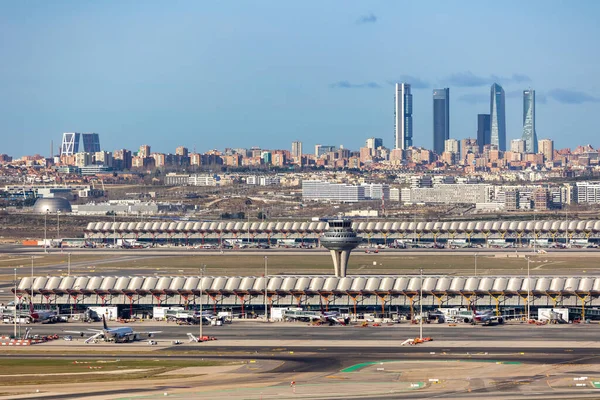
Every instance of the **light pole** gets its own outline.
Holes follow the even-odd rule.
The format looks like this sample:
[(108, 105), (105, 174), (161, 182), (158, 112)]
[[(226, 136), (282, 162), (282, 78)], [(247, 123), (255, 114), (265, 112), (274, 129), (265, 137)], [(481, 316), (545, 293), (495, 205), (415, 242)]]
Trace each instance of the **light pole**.
[(268, 276), (267, 278), (268, 270), (268, 256), (264, 256), (265, 263), (264, 265), (265, 269), (264, 273), (265, 283), (265, 294), (264, 298), (265, 318), (265, 322), (268, 322), (268, 302), (267, 300), (268, 296), (268, 291), (267, 293), (268, 288), (267, 283), (268, 285)]
[(527, 321), (531, 320), (530, 319), (530, 312), (531, 292), (531, 287), (530, 274), (530, 258), (526, 256), (527, 260), (527, 269), (528, 283), (527, 288), (528, 286), (527, 303)]
[(475, 277), (477, 277), (477, 259), (478, 253), (475, 253), (474, 256), (474, 265), (475, 273)]
[(534, 208), (534, 224), (533, 229), (534, 243), (533, 250), (535, 254), (536, 252), (537, 239), (536, 236), (536, 211)]
[(116, 249), (116, 211), (113, 211), (113, 249)]
[(31, 256), (31, 274), (30, 293), (30, 303), (33, 304), (33, 290), (34, 272), (34, 256)]
[(69, 251), (68, 256), (68, 276), (70, 276), (71, 268), (71, 254)]
[(200, 294), (199, 323), (200, 327), (199, 328), (199, 341), (202, 342), (203, 334), (203, 301), (202, 297), (203, 285), (203, 278), (206, 265), (202, 265), (200, 269)]
[(61, 211), (59, 210), (57, 210), (57, 238), (60, 242), (60, 215)]
[(13, 317), (14, 327), (13, 338), (17, 339), (17, 294), (16, 296), (17, 288), (17, 280), (16, 273), (17, 269), (15, 268), (14, 268), (14, 299), (13, 304), (14, 302), (14, 308)]
[(423, 269), (420, 269), (420, 309), (419, 330), (419, 337), (422, 341), (423, 337)]
[(47, 247), (47, 220), (48, 210), (46, 210), (46, 212), (44, 214), (44, 252), (46, 253), (48, 252)]

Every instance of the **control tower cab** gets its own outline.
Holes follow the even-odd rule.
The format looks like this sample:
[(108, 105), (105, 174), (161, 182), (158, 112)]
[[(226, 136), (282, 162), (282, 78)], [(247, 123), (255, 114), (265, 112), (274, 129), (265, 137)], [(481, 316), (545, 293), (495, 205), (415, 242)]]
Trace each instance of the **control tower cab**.
[(362, 238), (357, 236), (356, 232), (352, 228), (352, 221), (348, 219), (336, 219), (328, 221), (328, 230), (321, 236), (320, 241), (322, 245), (330, 251), (333, 260), (335, 273), (336, 277), (346, 277), (348, 260), (351, 252), (354, 249), (361, 243)]

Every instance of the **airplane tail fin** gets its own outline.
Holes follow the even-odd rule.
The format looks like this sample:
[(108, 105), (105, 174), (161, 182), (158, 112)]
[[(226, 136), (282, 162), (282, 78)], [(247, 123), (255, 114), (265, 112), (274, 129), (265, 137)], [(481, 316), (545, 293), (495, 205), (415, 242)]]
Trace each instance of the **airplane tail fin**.
[(106, 330), (108, 330), (108, 329), (105, 317), (106, 316), (102, 315), (103, 324), (103, 328)]

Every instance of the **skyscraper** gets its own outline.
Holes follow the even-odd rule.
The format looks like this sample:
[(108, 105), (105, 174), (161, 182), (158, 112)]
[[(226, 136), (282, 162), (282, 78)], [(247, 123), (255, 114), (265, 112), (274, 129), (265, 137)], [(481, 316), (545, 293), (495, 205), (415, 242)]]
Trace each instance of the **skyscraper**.
[(412, 113), (412, 97), (410, 84), (404, 83), (395, 83), (395, 111), (394, 115), (395, 121), (395, 143), (394, 148), (406, 150), (413, 145), (412, 136), (413, 138)]
[[(99, 135), (96, 133), (63, 133), (60, 155), (72, 155), (79, 152), (94, 153), (101, 151), (99, 139)], [(80, 144), (83, 144), (83, 148), (80, 150)]]
[(303, 152), (302, 147), (302, 142), (298, 141), (294, 141), (293, 143), (292, 141), (291, 152), (291, 156), (294, 157), (302, 157)]
[(535, 90), (529, 89), (523, 91), (523, 131), (522, 138), (525, 142), (525, 152), (530, 153), (538, 153), (538, 142), (535, 127)]
[(490, 116), (490, 144), (497, 146), (498, 150), (502, 151), (506, 151), (506, 136), (505, 113), (505, 93), (502, 87), (495, 82), (491, 87)]
[(483, 152), (483, 147), (486, 145), (491, 144), (490, 121), (490, 114), (478, 114), (477, 125), (477, 144), (478, 142), (480, 152)]
[(440, 156), (444, 150), (444, 144), (447, 139), (449, 139), (449, 103), (450, 99), (449, 88), (445, 88), (441, 89), (433, 89), (433, 150)]

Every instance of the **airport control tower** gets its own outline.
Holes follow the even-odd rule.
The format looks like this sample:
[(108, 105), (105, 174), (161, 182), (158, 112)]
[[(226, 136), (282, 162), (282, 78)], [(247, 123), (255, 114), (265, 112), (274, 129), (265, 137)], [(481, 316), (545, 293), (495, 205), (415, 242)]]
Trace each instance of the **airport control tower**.
[(321, 236), (321, 244), (331, 252), (334, 265), (335, 275), (338, 277), (345, 277), (349, 258), (350, 252), (360, 244), (362, 238), (357, 236), (356, 232), (352, 228), (352, 221), (347, 219), (328, 220), (329, 229)]

